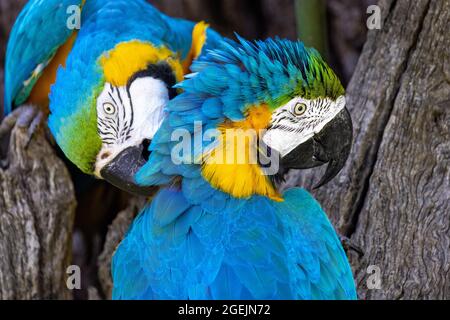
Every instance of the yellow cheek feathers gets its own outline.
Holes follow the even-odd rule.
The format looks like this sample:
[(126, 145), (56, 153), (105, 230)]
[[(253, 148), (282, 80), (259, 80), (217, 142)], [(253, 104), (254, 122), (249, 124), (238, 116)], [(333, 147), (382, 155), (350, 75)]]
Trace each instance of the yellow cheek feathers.
[[(274, 187), (269, 178), (265, 175), (260, 167), (256, 162), (256, 156), (250, 146), (255, 144), (258, 132), (267, 128), (271, 118), (271, 112), (268, 106), (264, 105), (250, 108), (245, 120), (240, 122), (235, 122), (227, 121), (218, 128), (222, 135), (219, 144), (215, 149), (204, 156), (202, 170), (202, 175), (212, 186), (237, 198), (245, 198), (255, 195), (265, 196), (276, 201), (283, 201), (282, 197)], [(245, 134), (245, 140), (237, 143), (237, 137), (241, 137)]]
[(190, 73), (190, 68), (193, 61), (199, 57), (205, 44), (207, 40), (207, 30), (210, 26), (203, 21), (196, 24), (193, 30), (192, 35), (192, 43), (191, 48), (187, 57), (183, 62), (183, 69), (185, 74)]
[(105, 80), (115, 86), (125, 86), (130, 78), (137, 72), (145, 70), (149, 64), (155, 64), (162, 61), (167, 62), (174, 72), (177, 82), (182, 81), (184, 76), (183, 68), (179, 60), (178, 55), (173, 52), (164, 46), (156, 47), (149, 43), (134, 40), (132, 41), (118, 44), (114, 49), (100, 58), (100, 64), (103, 68)]

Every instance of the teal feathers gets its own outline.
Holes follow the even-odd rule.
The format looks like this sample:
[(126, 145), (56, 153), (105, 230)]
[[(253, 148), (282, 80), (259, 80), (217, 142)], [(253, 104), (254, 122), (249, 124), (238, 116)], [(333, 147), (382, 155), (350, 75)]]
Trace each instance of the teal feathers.
[[(59, 47), (64, 44), (74, 31), (66, 27), (68, 17), (67, 8), (73, 5), (80, 5), (82, 0), (48, 0), (44, 1), (30, 0), (26, 5), (18, 17), (9, 37), (6, 55), (5, 74), (5, 97), (4, 110), (5, 114), (9, 114), (14, 106), (18, 106), (26, 101), (34, 84), (38, 79), (39, 74), (53, 57)], [(36, 76), (32, 77), (33, 72), (37, 72)]]

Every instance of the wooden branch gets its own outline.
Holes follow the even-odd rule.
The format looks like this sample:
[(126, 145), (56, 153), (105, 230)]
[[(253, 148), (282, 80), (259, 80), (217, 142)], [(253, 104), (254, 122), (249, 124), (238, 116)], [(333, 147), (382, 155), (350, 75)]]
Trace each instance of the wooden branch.
[(0, 170), (0, 300), (7, 299), (71, 299), (71, 294), (66, 285), (66, 272), (71, 260), (72, 229), (76, 204), (74, 192), (70, 176), (61, 160), (57, 156), (42, 134), (38, 134), (31, 142), (27, 149), (28, 135), (26, 129), (16, 128), (12, 132), (8, 157), (9, 166)]
[[(355, 129), (355, 143), (349, 162), (338, 178), (328, 185), (314, 193), (338, 226), (340, 231), (365, 251), (364, 257), (351, 257), (358, 281), (360, 298), (366, 299), (450, 299), (450, 188), (449, 184), (450, 176), (450, 65), (448, 49), (450, 45), (448, 29), (450, 22), (450, 0), (431, 0), (384, 0), (379, 3), (382, 9), (382, 30), (371, 31), (352, 81), (348, 89), (348, 105), (353, 117)], [(289, 184), (311, 187), (320, 178), (320, 171), (292, 175)], [(369, 290), (366, 285), (367, 269), (371, 264), (381, 269), (381, 290)]]

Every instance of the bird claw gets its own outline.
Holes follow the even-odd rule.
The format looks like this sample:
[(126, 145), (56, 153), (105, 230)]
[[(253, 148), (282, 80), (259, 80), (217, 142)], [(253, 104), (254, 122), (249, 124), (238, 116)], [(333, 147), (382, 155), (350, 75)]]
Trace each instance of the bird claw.
[(11, 134), (15, 126), (20, 128), (27, 129), (27, 133), (28, 137), (25, 146), (25, 150), (27, 150), (35, 134), (39, 129), (43, 121), (44, 116), (43, 112), (36, 107), (29, 105), (25, 105), (15, 110), (2, 121), (0, 125), (0, 165), (5, 168), (8, 164), (7, 155), (9, 148)]
[(27, 150), (35, 134), (38, 130), (43, 121), (43, 116), (44, 116), (42, 111), (38, 110), (38, 111), (31, 120), (31, 122), (29, 124), (27, 132), (28, 134), (28, 139), (26, 143), (25, 148)]
[(346, 252), (349, 252), (350, 250), (356, 252), (360, 257), (364, 256), (364, 252), (362, 248), (356, 245), (352, 240), (345, 236), (341, 235), (339, 235), (339, 238), (343, 247)]

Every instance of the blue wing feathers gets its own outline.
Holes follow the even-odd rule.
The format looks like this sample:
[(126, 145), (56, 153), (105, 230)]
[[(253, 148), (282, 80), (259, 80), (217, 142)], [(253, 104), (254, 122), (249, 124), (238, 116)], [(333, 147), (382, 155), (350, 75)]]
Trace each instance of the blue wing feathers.
[(239, 279), (233, 269), (226, 264), (223, 264), (216, 278), (210, 287), (212, 299), (221, 300), (232, 300), (237, 298), (241, 296), (241, 292), (243, 288), (241, 283)]
[[(6, 53), (5, 76), (5, 106), (4, 110), (5, 114), (9, 113), (15, 105), (22, 103), (27, 99), (30, 89), (25, 87), (24, 82), (30, 79), (33, 73), (39, 65), (43, 64), (44, 66), (51, 60), (57, 49), (67, 41), (73, 31), (67, 28), (67, 21), (69, 17), (67, 13), (67, 8), (72, 5), (80, 5), (81, 0), (31, 0), (27, 4), (18, 17), (10, 35)], [(27, 93), (21, 91), (29, 89)]]
[(189, 209), (191, 205), (187, 202), (185, 198), (179, 195), (179, 192), (168, 189), (163, 189), (160, 193), (158, 197), (153, 201), (152, 208), (154, 212), (154, 220), (157, 226), (163, 227), (171, 223), (175, 220), (184, 212)]

